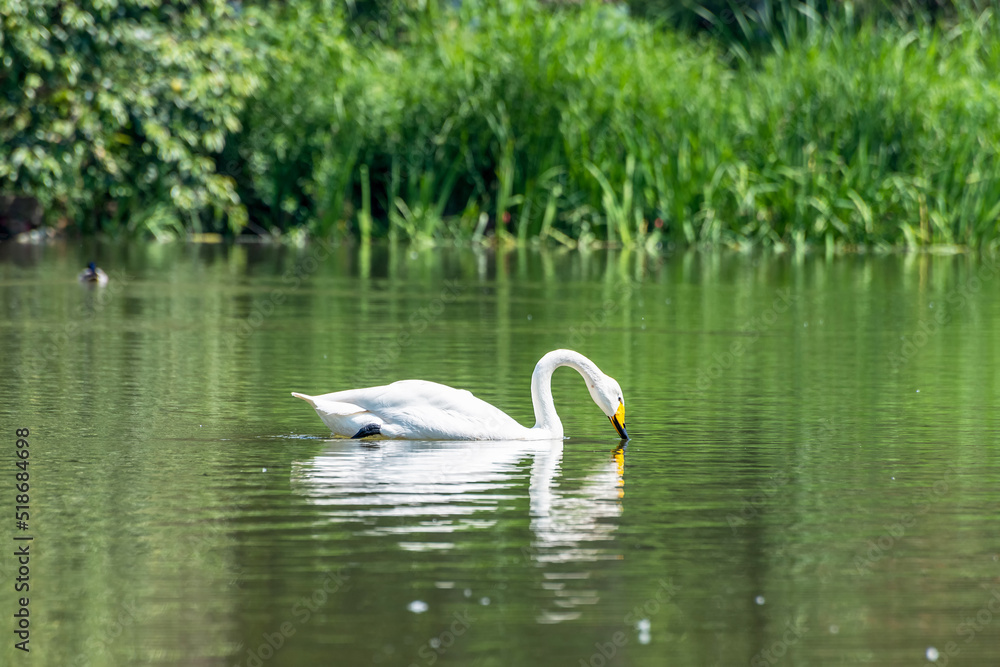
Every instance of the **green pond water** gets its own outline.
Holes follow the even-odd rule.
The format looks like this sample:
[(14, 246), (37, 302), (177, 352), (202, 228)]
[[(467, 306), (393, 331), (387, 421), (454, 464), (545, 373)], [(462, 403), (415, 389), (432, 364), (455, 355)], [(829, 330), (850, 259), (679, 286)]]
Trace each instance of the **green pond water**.
[[(934, 664), (997, 665), (1000, 651), (1000, 264), (986, 257), (921, 255), (826, 257), (821, 254), (495, 252), (448, 249), (162, 245), (0, 245), (0, 540), (2, 665), (168, 665), (505, 666)], [(565, 346), (588, 356), (623, 386), (630, 441), (625, 448), (572, 369), (557, 370), (552, 388), (568, 439), (562, 442), (416, 442), (335, 440), (309, 405), (291, 397), (419, 377), (465, 388), (531, 425), (530, 375), (541, 354)], [(26, 531), (16, 527), (17, 429), (28, 429), (29, 517)], [(104, 289), (81, 286), (75, 276), (91, 258), (112, 275)], [(30, 654), (15, 649), (20, 596), (28, 597)], [(17, 593), (17, 548), (30, 544), (30, 593)]]

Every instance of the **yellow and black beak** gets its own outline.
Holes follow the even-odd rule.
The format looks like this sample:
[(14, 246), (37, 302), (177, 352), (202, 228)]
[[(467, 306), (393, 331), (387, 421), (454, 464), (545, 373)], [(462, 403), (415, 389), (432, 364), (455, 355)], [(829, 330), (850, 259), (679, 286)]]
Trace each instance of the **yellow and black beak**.
[(629, 439), (625, 426), (625, 411), (623, 402), (620, 402), (617, 410), (614, 416), (608, 417), (620, 436), (624, 441)]

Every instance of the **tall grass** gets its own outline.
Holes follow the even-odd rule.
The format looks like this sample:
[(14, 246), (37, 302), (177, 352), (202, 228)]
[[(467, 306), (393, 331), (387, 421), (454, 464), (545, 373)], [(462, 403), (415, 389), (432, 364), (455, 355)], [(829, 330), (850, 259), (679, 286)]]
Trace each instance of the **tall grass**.
[(353, 233), (424, 239), (478, 239), (484, 231), (505, 239), (554, 238), (563, 242), (646, 243), (652, 233), (682, 243), (798, 243), (868, 245), (950, 243), (977, 246), (997, 243), (1000, 209), (1000, 29), (989, 10), (944, 29), (927, 23), (912, 27), (859, 23), (847, 12), (827, 19), (805, 10), (784, 21), (768, 52), (731, 54), (715, 43), (660, 30), (608, 5), (590, 4), (556, 11), (527, 0), (464, 3), (452, 10), (428, 0), (425, 11), (411, 15), (394, 44), (349, 38), (335, 6), (311, 11), (291, 7), (271, 31), (272, 84), (250, 109), (240, 147), (254, 168), (241, 193), (275, 216), (277, 226), (308, 225), (314, 233)]

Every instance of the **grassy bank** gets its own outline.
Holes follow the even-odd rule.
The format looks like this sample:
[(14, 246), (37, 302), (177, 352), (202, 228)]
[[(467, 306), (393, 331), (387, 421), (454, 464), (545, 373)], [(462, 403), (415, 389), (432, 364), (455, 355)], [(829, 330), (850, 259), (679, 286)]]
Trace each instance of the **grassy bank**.
[[(357, 32), (336, 4), (290, 4), (278, 15), (249, 7), (238, 18), (238, 72), (254, 85), (240, 87), (239, 124), (225, 122), (224, 145), (200, 149), (214, 160), (221, 196), (208, 193), (192, 219), (202, 229), (241, 228), (243, 209), (257, 229), (305, 229), (316, 235), (476, 240), (492, 235), (513, 240), (540, 238), (562, 243), (800, 243), (853, 245), (996, 244), (1000, 225), (1000, 24), (993, 12), (971, 14), (945, 26), (859, 20), (844, 12), (820, 17), (803, 6), (771, 34), (752, 29), (769, 47), (750, 50), (653, 26), (609, 4), (556, 9), (526, 0), (481, 3), (467, 0), (457, 9), (431, 1), (396, 26), (390, 36)], [(172, 194), (153, 203), (170, 207)]]

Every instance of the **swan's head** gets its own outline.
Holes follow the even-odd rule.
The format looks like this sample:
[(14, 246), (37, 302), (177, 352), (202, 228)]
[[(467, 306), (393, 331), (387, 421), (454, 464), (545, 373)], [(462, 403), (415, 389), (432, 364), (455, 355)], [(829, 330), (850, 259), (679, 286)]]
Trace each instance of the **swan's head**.
[(626, 440), (629, 438), (625, 426), (625, 413), (623, 393), (619, 384), (611, 377), (605, 375), (592, 383), (588, 383), (588, 387), (593, 400), (604, 412), (609, 418), (621, 438)]

